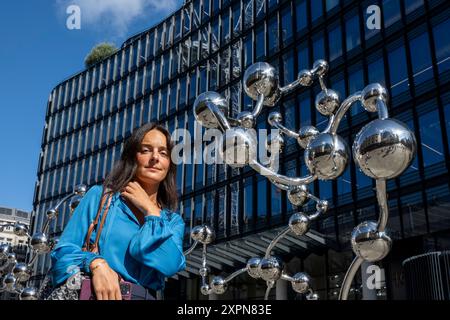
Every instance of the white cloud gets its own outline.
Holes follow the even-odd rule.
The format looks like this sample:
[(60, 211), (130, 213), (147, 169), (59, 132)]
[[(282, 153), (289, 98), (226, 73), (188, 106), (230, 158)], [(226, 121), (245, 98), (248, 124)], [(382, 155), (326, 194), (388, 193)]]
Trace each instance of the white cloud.
[[(151, 16), (155, 17), (159, 15), (161, 19), (178, 8), (181, 4), (183, 0), (58, 0), (58, 6), (63, 6), (64, 10), (68, 6), (73, 4), (79, 6), (81, 10), (81, 18), (82, 26), (92, 26), (99, 29), (105, 29), (112, 31), (118, 35), (126, 35), (129, 24), (135, 19)], [(150, 22), (149, 26), (154, 24)]]

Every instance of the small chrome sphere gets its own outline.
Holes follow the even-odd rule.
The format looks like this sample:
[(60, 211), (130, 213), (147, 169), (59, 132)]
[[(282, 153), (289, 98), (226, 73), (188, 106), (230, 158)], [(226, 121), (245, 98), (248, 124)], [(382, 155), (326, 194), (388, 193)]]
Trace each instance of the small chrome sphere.
[(299, 72), (297, 77), (300, 84), (303, 86), (307, 87), (312, 85), (314, 81), (314, 76), (310, 70), (305, 70), (302, 70)]
[(75, 194), (80, 196), (84, 196), (84, 195), (87, 191), (87, 186), (83, 184), (82, 184), (75, 186), (74, 191)]
[(389, 252), (392, 245), (392, 241), (390, 237), (384, 232), (377, 232), (377, 223), (374, 221), (367, 221), (358, 225), (353, 231), (351, 237), (351, 242), (352, 248), (354, 252), (357, 256), (362, 258), (367, 261), (371, 262), (375, 262), (380, 260), (384, 258)]
[(249, 164), (251, 162), (256, 158), (256, 154), (257, 140), (252, 132), (242, 128), (232, 128), (225, 133), (222, 137), (221, 141), (220, 156), (226, 164), (234, 168), (239, 168)]
[(7, 292), (15, 292), (15, 288), (17, 280), (12, 273), (8, 273), (3, 279), (3, 284)]
[(47, 211), (46, 213), (47, 219), (51, 220), (56, 218), (58, 215), (58, 210), (57, 210), (53, 208), (52, 208), (48, 210)]
[(26, 236), (28, 232), (28, 228), (25, 224), (18, 222), (17, 221), (14, 225), (14, 234), (19, 237)]
[(361, 101), (364, 108), (369, 112), (377, 112), (378, 110), (377, 103), (375, 102), (379, 99), (387, 103), (388, 99), (388, 93), (385, 87), (378, 83), (373, 83), (375, 84), (370, 84), (363, 89), (361, 93)]
[(72, 197), (69, 203), (70, 213), (72, 214), (81, 201), (82, 200), (82, 196), (76, 195)]
[(332, 114), (337, 110), (340, 105), (340, 101), (339, 94), (335, 91), (330, 89), (326, 89), (328, 90), (322, 91), (316, 96), (315, 102), (315, 106), (319, 113), (320, 113), (325, 116), (329, 116)]
[(309, 199), (308, 194), (308, 190), (306, 185), (301, 185), (293, 188), (288, 191), (287, 194), (289, 201), (295, 206), (303, 206)]
[(215, 294), (222, 294), (226, 291), (228, 286), (226, 282), (222, 277), (218, 276), (215, 276), (211, 282), (210, 286), (212, 290)]
[(283, 268), (283, 264), (282, 261), (275, 257), (271, 256), (271, 257), (261, 259), (258, 269), (258, 273), (259, 273), (261, 278), (266, 281), (277, 281), (281, 276)]
[(49, 245), (49, 241), (47, 235), (44, 233), (37, 233), (33, 235), (31, 239), (31, 243), (30, 243), (33, 250), (38, 254), (44, 254), (50, 252), (51, 249)]
[(326, 133), (320, 134), (308, 144), (305, 150), (304, 156), (306, 164), (310, 172), (316, 175), (321, 180), (330, 180), (339, 177), (344, 171), (347, 165), (349, 156), (349, 150), (346, 142), (338, 135), (334, 135)]
[(270, 125), (274, 127), (277, 123), (281, 123), (283, 119), (281, 113), (277, 112), (271, 112), (268, 117), (268, 122)]
[(215, 240), (215, 233), (213, 229), (207, 225), (200, 225), (202, 226), (197, 226), (192, 229), (191, 232), (191, 237), (194, 241), (198, 241), (203, 244), (209, 244)]
[(209, 269), (205, 267), (201, 267), (199, 270), (199, 275), (202, 277), (206, 277), (208, 275), (209, 271)]
[(313, 126), (304, 126), (299, 130), (298, 135), (297, 141), (302, 148), (306, 148), (312, 139), (314, 139), (321, 133), (318, 129)]
[(0, 244), (0, 260), (2, 260), (7, 259), (9, 254), (12, 250), (12, 247), (8, 244)]
[(274, 67), (269, 64), (265, 62), (258, 62), (248, 67), (244, 74), (244, 89), (247, 95), (248, 95), (254, 100), (258, 100), (258, 98), (261, 94), (264, 95), (264, 105), (269, 106), (274, 106), (278, 101), (281, 95), (279, 88), (279, 84), (278, 71)]
[(272, 150), (272, 148), (276, 149), (274, 151), (275, 153), (280, 152), (284, 149), (285, 143), (283, 136), (279, 133), (280, 134), (270, 135), (269, 135), (266, 141), (266, 150)]
[(17, 280), (19, 282), (26, 282), (31, 276), (31, 270), (26, 263), (17, 263), (14, 267), (12, 271), (12, 272), (14, 276)]
[(226, 116), (228, 115), (228, 104), (226, 99), (218, 93), (212, 91), (208, 91), (201, 94), (197, 97), (195, 101), (193, 106), (195, 119), (199, 122), (199, 124), (206, 128), (214, 129), (219, 128), (219, 122), (208, 104), (214, 104), (218, 109), (221, 112)]
[(27, 287), (23, 289), (24, 290), (20, 293), (19, 298), (21, 300), (38, 300), (38, 292), (36, 288), (32, 287)]
[(304, 214), (300, 213), (295, 213), (290, 217), (289, 222), (289, 227), (292, 232), (298, 236), (301, 236), (305, 234), (309, 231), (310, 225), (310, 220), (308, 216)]
[(328, 201), (324, 200), (320, 200), (316, 205), (316, 209), (317, 211), (326, 212), (328, 209), (328, 205), (329, 205)]
[(257, 257), (253, 257), (248, 260), (246, 265), (247, 273), (253, 278), (258, 279), (260, 278), (259, 269), (259, 265), (261, 261), (261, 258)]
[(240, 113), (239, 113), (237, 117), (237, 119), (240, 123), (242, 127), (249, 129), (253, 128), (255, 125), (256, 120), (252, 113), (248, 111), (244, 111)]
[(401, 122), (394, 119), (376, 119), (371, 122), (362, 128), (356, 137), (353, 146), (353, 156), (355, 161), (361, 169), (364, 174), (375, 179), (390, 179), (399, 176), (411, 163), (416, 153), (416, 140), (414, 134)]
[(327, 61), (321, 59), (314, 62), (312, 72), (313, 70), (313, 74), (317, 75), (319, 77), (324, 77), (327, 73), (329, 69), (329, 65), (328, 65)]
[(298, 273), (297, 273), (292, 277), (293, 279), (291, 282), (293, 290), (297, 292), (298, 293), (303, 294), (307, 292), (310, 288), (310, 280), (309, 276), (306, 273), (300, 272)]
[(319, 300), (319, 295), (316, 293), (311, 292), (311, 293), (306, 296), (307, 300)]
[(210, 286), (207, 284), (205, 284), (201, 286), (200, 289), (201, 293), (204, 295), (209, 295), (210, 293)]
[(7, 257), (7, 260), (9, 264), (16, 264), (17, 262), (17, 260), (16, 253), (12, 252), (10, 252)]

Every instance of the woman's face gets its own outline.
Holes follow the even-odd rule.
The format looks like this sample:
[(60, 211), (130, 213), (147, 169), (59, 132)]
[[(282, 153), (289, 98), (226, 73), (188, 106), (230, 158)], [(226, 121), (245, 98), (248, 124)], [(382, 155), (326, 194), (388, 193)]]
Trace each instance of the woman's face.
[(140, 181), (149, 184), (157, 184), (161, 182), (165, 179), (170, 168), (171, 161), (169, 151), (167, 147), (167, 140), (165, 135), (160, 130), (153, 129), (146, 134), (141, 142), (141, 146), (136, 156), (138, 167), (136, 173), (136, 178)]

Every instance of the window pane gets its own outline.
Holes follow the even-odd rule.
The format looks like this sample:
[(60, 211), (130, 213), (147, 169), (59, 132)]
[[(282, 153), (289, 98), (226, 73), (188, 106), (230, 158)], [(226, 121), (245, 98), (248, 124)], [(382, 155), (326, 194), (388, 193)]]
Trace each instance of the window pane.
[(369, 64), (368, 69), (368, 73), (369, 83), (379, 83), (385, 86), (384, 64), (384, 63), (382, 58), (379, 59)]
[(284, 10), (283, 9), (281, 21), (282, 25), (282, 34), (281, 34), (283, 41), (283, 45), (285, 46), (292, 41), (292, 18), (291, 7), (289, 7)]
[(319, 59), (326, 59), (325, 54), (324, 39), (322, 34), (320, 37), (313, 40), (313, 53), (314, 61), (318, 60)]
[(295, 77), (294, 70), (294, 56), (292, 50), (291, 51), (284, 55), (283, 56), (283, 66), (284, 72), (283, 70), (284, 75), (283, 80), (283, 85), (286, 85), (294, 81)]
[(258, 27), (260, 28), (256, 29), (256, 34), (255, 32), (256, 38), (255, 40), (256, 44), (256, 57), (255, 61), (260, 61), (264, 59), (265, 51), (264, 44), (265, 46), (265, 39), (264, 28), (262, 27)]
[(269, 21), (268, 26), (269, 46), (269, 55), (270, 55), (276, 52), (279, 48), (278, 27), (278, 20), (276, 14), (275, 17), (271, 18)]
[(330, 61), (331, 61), (337, 58), (342, 55), (342, 34), (341, 30), (340, 25), (338, 25), (330, 31), (328, 37), (329, 35), (329, 43), (330, 57)]
[(306, 28), (308, 20), (307, 19), (307, 10), (306, 1), (304, 0), (297, 0), (295, 5), (296, 11), (296, 31), (300, 31)]
[(262, 178), (258, 181), (257, 186), (258, 190), (257, 203), (257, 209), (258, 221), (261, 221), (266, 218), (267, 214), (267, 180), (264, 178)]
[(323, 13), (322, 2), (321, 0), (312, 0), (310, 1), (311, 5), (311, 14), (312, 20), (313, 22), (320, 17), (321, 17)]
[(400, 19), (400, 0), (383, 0), (383, 5), (384, 25), (386, 28), (395, 22)]
[(359, 18), (357, 15), (347, 20), (346, 25), (346, 43), (347, 51), (349, 51), (354, 48), (360, 45), (360, 39), (359, 22)]
[(405, 13), (408, 14), (415, 10), (421, 6), (423, 5), (423, 0), (404, 0), (405, 6)]
[(420, 128), (420, 133), (424, 166), (425, 167), (444, 161), (443, 146), (441, 136), (442, 138), (439, 119), (438, 112), (439, 111), (435, 110), (420, 116), (419, 122)]
[(411, 59), (413, 70), (413, 75), (414, 81), (416, 85), (421, 83), (429, 79), (433, 76), (433, 72), (431, 64), (431, 58), (428, 34), (424, 32), (423, 34), (415, 38), (410, 41), (411, 55)]
[(450, 27), (450, 19), (441, 23), (433, 28), (434, 39), (436, 52), (436, 56), (439, 72), (443, 72), (450, 69), (450, 38), (448, 34)]
[(339, 5), (339, 0), (326, 0), (326, 10), (329, 11), (335, 7)]
[(406, 58), (404, 46), (402, 46), (388, 54), (389, 66), (391, 82), (391, 88), (393, 97), (398, 94), (407, 90), (409, 86), (408, 81), (407, 69), (406, 64)]

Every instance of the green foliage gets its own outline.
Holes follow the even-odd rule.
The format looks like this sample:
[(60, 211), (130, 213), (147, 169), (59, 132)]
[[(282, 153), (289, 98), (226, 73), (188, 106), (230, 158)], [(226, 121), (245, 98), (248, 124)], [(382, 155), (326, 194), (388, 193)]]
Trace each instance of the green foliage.
[(99, 62), (108, 57), (114, 53), (118, 50), (115, 46), (114, 44), (106, 43), (101, 43), (97, 45), (96, 45), (87, 56), (85, 60), (85, 67), (88, 68), (93, 65)]

